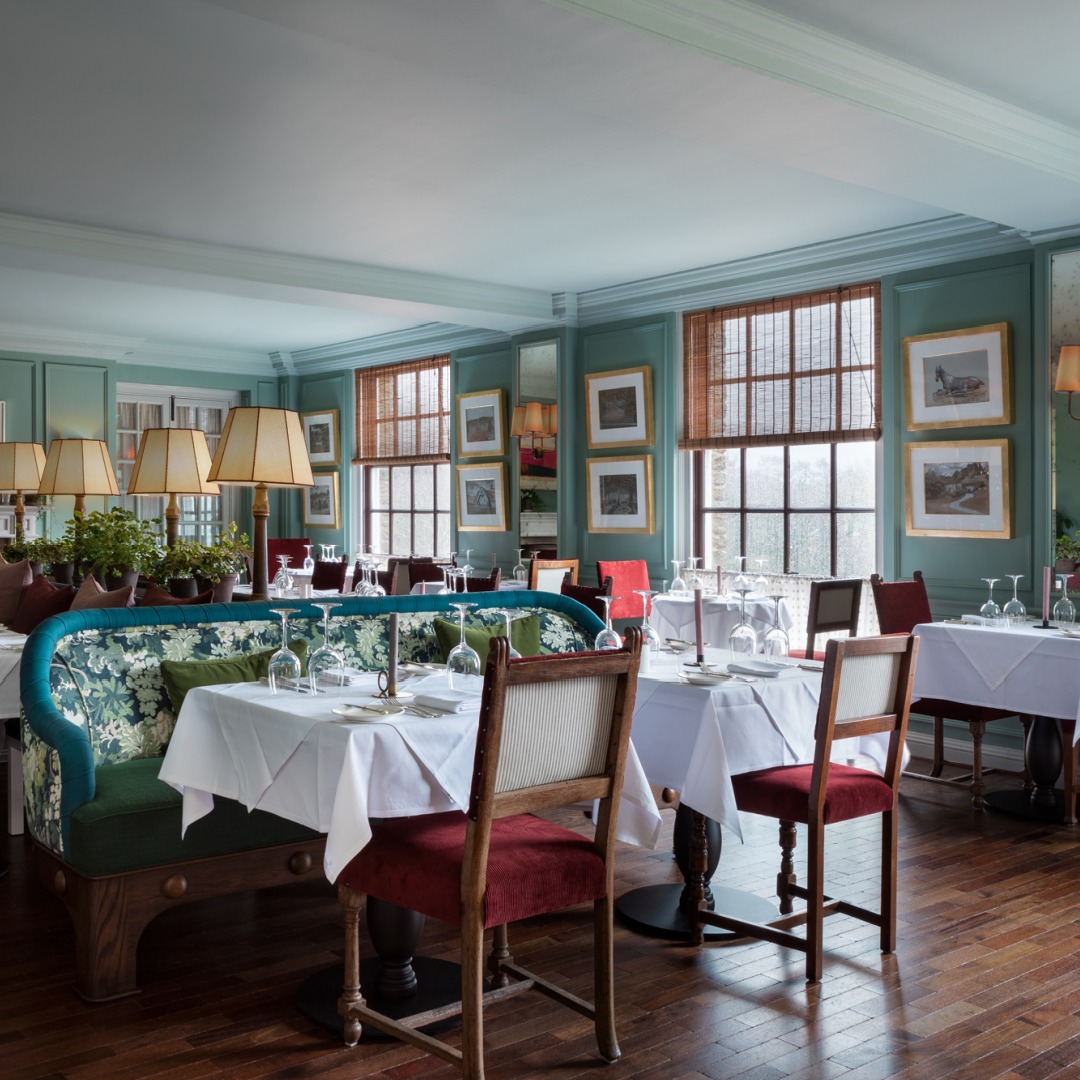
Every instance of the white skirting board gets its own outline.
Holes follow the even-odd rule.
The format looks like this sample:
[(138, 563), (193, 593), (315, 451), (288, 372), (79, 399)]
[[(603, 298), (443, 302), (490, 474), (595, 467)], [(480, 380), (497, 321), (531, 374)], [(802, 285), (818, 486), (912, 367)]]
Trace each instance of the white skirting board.
[[(1023, 753), (1020, 747), (1013, 748), (991, 745), (984, 740), (982, 750), (983, 770), (993, 768), (1018, 773), (1023, 772)], [(912, 731), (909, 727), (906, 741), (909, 749), (913, 755), (923, 759), (933, 759), (933, 733)], [(945, 757), (948, 761), (970, 764), (972, 760), (972, 745), (970, 739), (955, 739), (945, 738), (944, 743)]]

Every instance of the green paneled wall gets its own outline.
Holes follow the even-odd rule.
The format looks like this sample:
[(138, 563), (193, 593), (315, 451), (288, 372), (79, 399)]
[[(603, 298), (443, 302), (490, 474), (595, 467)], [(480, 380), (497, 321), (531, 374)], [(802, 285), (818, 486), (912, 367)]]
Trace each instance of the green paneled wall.
[(320, 475), (333, 473), (337, 476), (339, 507), (339, 528), (333, 529), (309, 526), (304, 523), (304, 492), (291, 493), (288, 502), (290, 509), (287, 536), (309, 536), (313, 544), (335, 544), (337, 555), (347, 554), (351, 557), (356, 553), (347, 547), (348, 536), (354, 531), (350, 528), (353, 505), (350, 479), (354, 429), (352, 379), (351, 372), (336, 372), (308, 378), (298, 388), (300, 414), (336, 410), (338, 416), (338, 465), (320, 464), (313, 465), (313, 472)]

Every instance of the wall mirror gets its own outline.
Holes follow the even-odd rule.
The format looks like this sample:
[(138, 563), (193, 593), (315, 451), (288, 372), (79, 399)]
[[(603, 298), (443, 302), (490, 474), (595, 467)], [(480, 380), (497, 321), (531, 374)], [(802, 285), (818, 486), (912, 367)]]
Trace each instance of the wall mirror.
[[(1051, 358), (1051, 465), (1052, 505), (1055, 516), (1052, 535), (1058, 539), (1063, 534), (1075, 537), (1080, 533), (1080, 485), (1075, 481), (1080, 472), (1080, 422), (1070, 416), (1070, 394), (1063, 392), (1054, 392), (1062, 345), (1080, 345), (1080, 250), (1060, 252), (1052, 257), (1050, 354)], [(1058, 541), (1056, 556), (1066, 563), (1075, 555)], [(1072, 394), (1072, 412), (1080, 416), (1080, 392)]]
[(515, 442), (520, 504), (519, 539), (522, 546), (534, 550), (550, 550), (556, 547), (557, 518), (558, 436), (558, 340), (550, 340), (518, 345), (517, 350), (517, 397), (511, 424), (511, 435)]

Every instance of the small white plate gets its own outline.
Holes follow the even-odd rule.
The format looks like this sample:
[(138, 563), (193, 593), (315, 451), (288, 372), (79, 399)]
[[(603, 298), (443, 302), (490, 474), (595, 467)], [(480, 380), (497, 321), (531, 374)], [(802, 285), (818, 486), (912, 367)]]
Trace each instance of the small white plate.
[(697, 671), (679, 671), (680, 677), (689, 683), (694, 685), (705, 686), (712, 686), (724, 681), (733, 680), (734, 676), (724, 673), (709, 673)]
[(334, 707), (332, 713), (346, 720), (356, 722), (383, 722), (389, 717), (404, 714), (404, 707), (379, 703), (374, 703), (368, 706), (360, 706), (346, 705)]

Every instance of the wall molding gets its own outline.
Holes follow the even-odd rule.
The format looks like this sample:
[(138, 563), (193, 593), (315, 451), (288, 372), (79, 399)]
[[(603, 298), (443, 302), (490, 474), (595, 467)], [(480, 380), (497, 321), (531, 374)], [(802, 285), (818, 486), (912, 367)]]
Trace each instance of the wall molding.
[(133, 352), (143, 344), (146, 339), (9, 323), (0, 323), (0, 350), (16, 352), (105, 360), (119, 360), (129, 358)]
[(187, 370), (226, 372), (255, 376), (275, 373), (271, 355), (238, 350), (160, 343), (147, 343), (139, 346), (130, 355), (123, 357), (123, 362), (150, 366), (180, 368)]

